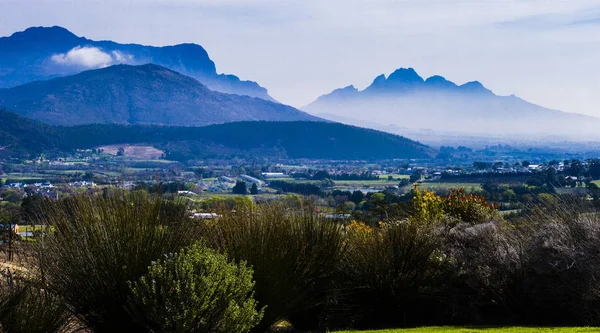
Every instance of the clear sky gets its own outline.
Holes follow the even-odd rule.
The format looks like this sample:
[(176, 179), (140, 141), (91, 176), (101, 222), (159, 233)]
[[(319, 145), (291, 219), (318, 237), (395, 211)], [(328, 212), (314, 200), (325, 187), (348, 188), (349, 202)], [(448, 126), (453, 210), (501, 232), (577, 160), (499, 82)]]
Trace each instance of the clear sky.
[(555, 109), (600, 116), (600, 0), (264, 0), (0, 0), (0, 35), (5, 36), (32, 26), (60, 25), (79, 35), (90, 38), (159, 45), (193, 42), (205, 47), (221, 72), (236, 74), (242, 78), (259, 82), (279, 101), (299, 107), (334, 89), (352, 84), (363, 89), (379, 74), (388, 74), (398, 67), (413, 67), (423, 77), (439, 74), (459, 84), (476, 79), (499, 95), (515, 94), (531, 102)]

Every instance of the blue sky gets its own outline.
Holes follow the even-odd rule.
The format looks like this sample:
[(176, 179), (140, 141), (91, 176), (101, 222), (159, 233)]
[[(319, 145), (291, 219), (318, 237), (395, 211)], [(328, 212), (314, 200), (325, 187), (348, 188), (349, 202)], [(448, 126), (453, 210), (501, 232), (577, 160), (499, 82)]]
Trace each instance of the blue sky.
[(439, 74), (459, 84), (476, 79), (500, 95), (515, 94), (534, 103), (560, 110), (600, 116), (600, 0), (399, 0), (131, 0), (127, 1), (105, 0), (0, 0), (0, 35), (7, 35), (31, 26), (62, 25), (77, 34), (91, 38), (156, 45), (195, 42), (205, 47), (216, 64), (219, 72), (234, 73), (242, 78), (256, 81), (268, 88), (272, 96), (282, 102), (299, 107), (334, 89), (352, 84), (363, 89), (380, 73), (388, 74), (400, 67), (414, 67), (423, 77)]

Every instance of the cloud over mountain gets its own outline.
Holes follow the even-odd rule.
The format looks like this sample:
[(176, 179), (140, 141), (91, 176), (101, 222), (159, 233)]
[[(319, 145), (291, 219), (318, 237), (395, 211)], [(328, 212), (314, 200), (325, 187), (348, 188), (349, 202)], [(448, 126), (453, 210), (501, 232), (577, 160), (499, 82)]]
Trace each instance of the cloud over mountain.
[(101, 49), (97, 47), (83, 46), (77, 46), (65, 53), (55, 54), (51, 56), (51, 60), (56, 64), (81, 67), (87, 69), (104, 68), (116, 64), (128, 64), (133, 63), (134, 59), (133, 55), (123, 53), (115, 50), (110, 52), (105, 52)]

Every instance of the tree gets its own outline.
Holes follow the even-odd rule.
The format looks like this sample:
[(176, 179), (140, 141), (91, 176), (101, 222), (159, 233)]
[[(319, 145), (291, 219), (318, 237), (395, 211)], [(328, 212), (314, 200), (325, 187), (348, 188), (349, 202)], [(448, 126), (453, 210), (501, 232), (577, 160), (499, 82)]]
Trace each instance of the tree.
[(235, 186), (233, 187), (232, 192), (236, 194), (240, 194), (244, 195), (247, 194), (247, 184), (243, 181), (237, 181)]
[(321, 170), (316, 172), (313, 177), (314, 180), (322, 180), (329, 179), (330, 177), (329, 173), (327, 171)]
[(416, 182), (421, 180), (422, 176), (422, 172), (421, 170), (417, 170), (410, 175), (409, 181), (412, 183)]
[(123, 156), (125, 152), (125, 151), (123, 147), (119, 147), (117, 152), (116, 156)]
[(587, 188), (588, 194), (592, 197), (593, 201), (597, 202), (600, 198), (600, 187), (599, 187), (594, 183), (590, 183)]
[(258, 194), (258, 187), (256, 183), (253, 183), (250, 190), (250, 194), (254, 195)]
[(350, 200), (356, 204), (357, 205), (361, 203), (359, 202), (362, 202), (365, 196), (364, 195), (359, 189), (358, 191), (354, 191), (351, 196)]
[(524, 167), (529, 167), (531, 164), (529, 161), (525, 160), (520, 164)]

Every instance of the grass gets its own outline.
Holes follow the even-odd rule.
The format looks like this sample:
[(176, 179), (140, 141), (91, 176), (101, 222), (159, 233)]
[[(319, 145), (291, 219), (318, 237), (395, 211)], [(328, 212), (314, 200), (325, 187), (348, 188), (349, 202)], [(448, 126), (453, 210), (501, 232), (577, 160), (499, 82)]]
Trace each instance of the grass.
[(464, 188), (467, 192), (477, 191), (481, 191), (482, 189), (479, 183), (464, 183), (442, 182), (423, 182), (419, 184), (419, 188), (423, 189), (434, 190), (441, 190), (446, 189), (444, 190)]
[(399, 329), (375, 330), (369, 331), (340, 331), (336, 333), (481, 333), (540, 333), (544, 332), (561, 333), (577, 333), (600, 332), (600, 328), (590, 327), (509, 327), (487, 328), (483, 327), (479, 328), (475, 327), (421, 327), (423, 328)]
[(388, 180), (388, 177), (391, 176), (395, 179), (393, 180), (399, 180), (405, 178), (407, 179), (411, 177), (409, 175), (395, 174), (386, 174), (384, 175), (379, 175), (379, 179), (382, 180)]

